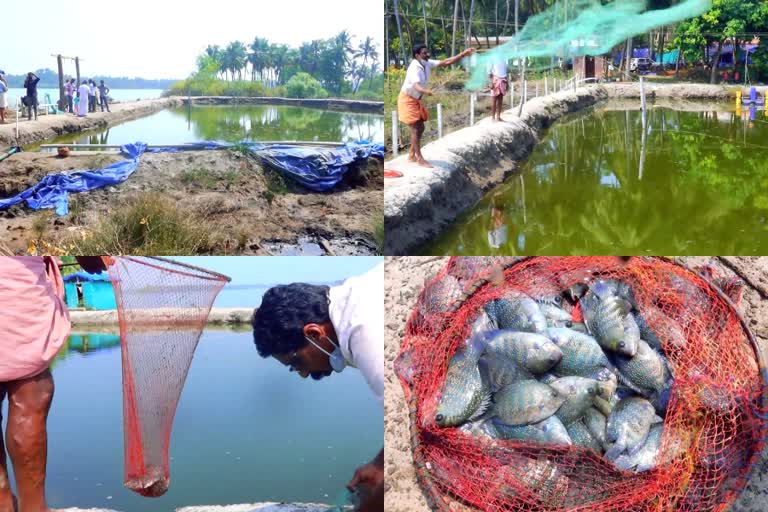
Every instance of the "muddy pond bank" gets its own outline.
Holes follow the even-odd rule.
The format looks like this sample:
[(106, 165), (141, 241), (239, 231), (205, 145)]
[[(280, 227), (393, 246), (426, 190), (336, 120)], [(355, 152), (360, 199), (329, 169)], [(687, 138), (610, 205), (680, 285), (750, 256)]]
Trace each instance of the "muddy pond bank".
[[(347, 255), (369, 255), (378, 252), (377, 225), (381, 224), (382, 166), (380, 161), (369, 159), (367, 168), (354, 172), (331, 193), (312, 193), (284, 181), (277, 173), (266, 170), (256, 161), (238, 152), (225, 150), (144, 154), (136, 171), (121, 185), (70, 195), (70, 214), (57, 219), (50, 210), (34, 211), (20, 204), (0, 213), (0, 231), (5, 252), (25, 255), (32, 244), (55, 253), (65, 253), (76, 249), (74, 241), (90, 236), (111, 213), (156, 196), (168, 203), (177, 215), (190, 219), (207, 235), (207, 242), (198, 253), (267, 255), (312, 253)], [(0, 163), (0, 196), (9, 198), (36, 183), (47, 174), (66, 170), (102, 168), (124, 158), (113, 154), (77, 155), (62, 159), (50, 154), (20, 152)], [(145, 223), (136, 229), (150, 229)]]

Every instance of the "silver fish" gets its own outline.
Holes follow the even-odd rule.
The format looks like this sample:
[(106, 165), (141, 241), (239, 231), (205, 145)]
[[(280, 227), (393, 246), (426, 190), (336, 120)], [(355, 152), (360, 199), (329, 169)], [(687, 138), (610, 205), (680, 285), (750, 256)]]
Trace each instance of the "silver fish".
[(648, 307), (643, 308), (642, 312), (635, 312), (634, 315), (642, 339), (646, 341), (650, 346), (656, 350), (664, 350), (664, 341), (669, 348), (684, 349), (687, 344), (687, 340), (682, 328), (679, 323), (675, 322), (660, 309), (650, 304)]
[(602, 296), (590, 289), (580, 301), (586, 325), (589, 331), (603, 348), (614, 352), (618, 352), (631, 357), (636, 353), (640, 338), (639, 329), (631, 313), (631, 303), (615, 295), (610, 295), (601, 290)]
[(575, 376), (566, 377), (560, 378), (550, 384), (561, 396), (565, 397), (565, 401), (559, 409), (556, 414), (561, 421), (567, 425), (581, 418), (588, 408), (592, 407), (594, 397), (601, 393), (601, 386), (599, 382), (593, 379), (589, 379)]
[(557, 417), (553, 415), (540, 422), (527, 425), (509, 425), (504, 423), (497, 417), (492, 421), (500, 439), (511, 440), (509, 439), (529, 440), (544, 443), (551, 443), (565, 445), (571, 445), (572, 443), (565, 426)]
[(585, 425), (589, 430), (593, 437), (599, 442), (601, 446), (605, 447), (606, 443), (606, 428), (607, 418), (602, 412), (595, 407), (590, 407), (585, 413), (583, 419)]
[(567, 425), (566, 426), (567, 431), (574, 445), (581, 446), (592, 449), (599, 453), (602, 453), (602, 447), (600, 443), (592, 434), (585, 424), (584, 424), (581, 419), (573, 422)]
[(538, 459), (527, 459), (499, 468), (496, 484), (498, 489), (498, 495), (501, 500), (508, 500), (517, 496), (517, 490), (507, 483), (511, 481), (518, 482), (524, 486), (527, 495), (533, 494), (548, 509), (557, 509), (561, 507), (567, 495), (570, 484), (570, 480), (559, 466), (553, 462), (543, 457)]
[(534, 375), (522, 366), (509, 358), (490, 355), (484, 355), (480, 361), (481, 371), (485, 370), (487, 372), (489, 385), (492, 392), (496, 392), (502, 388), (514, 382), (522, 380), (530, 380), (535, 379)]
[(485, 310), (501, 329), (508, 329), (519, 331), (539, 333), (544, 331), (547, 327), (547, 322), (537, 303), (533, 299), (521, 292), (514, 290), (499, 298), (490, 300), (483, 306)]
[(665, 360), (659, 353), (654, 350), (644, 341), (640, 340), (637, 351), (634, 357), (626, 357), (619, 354), (610, 354), (611, 361), (616, 367), (619, 373), (619, 380), (637, 393), (647, 397), (661, 391), (667, 386), (671, 376)]
[(459, 427), (459, 429), (471, 435), (478, 437), (483, 437), (491, 439), (503, 439), (494, 424), (490, 415), (487, 413), (481, 417), (473, 421), (464, 424)]
[(651, 469), (656, 466), (656, 461), (659, 451), (664, 427), (663, 424), (657, 424), (652, 427), (645, 441), (642, 446), (634, 455), (624, 454), (619, 456), (614, 462), (616, 466), (623, 470), (627, 470), (634, 469), (638, 472), (643, 472)]
[(495, 403), (492, 410), (494, 415), (498, 416), (501, 422), (510, 425), (521, 425), (537, 423), (553, 415), (564, 402), (565, 398), (558, 393), (555, 389), (545, 384), (540, 383), (534, 380), (527, 380), (513, 383), (502, 389), (494, 395)]
[(622, 281), (615, 279), (598, 279), (598, 280), (590, 284), (590, 289), (602, 298), (606, 298), (609, 296), (616, 296), (629, 302), (633, 308), (637, 308), (637, 302), (633, 290), (630, 285)]
[(487, 410), (490, 404), (490, 389), (486, 380), (482, 378), (478, 363), (484, 347), (481, 341), (471, 337), (466, 346), (459, 349), (449, 363), (437, 410), (435, 420), (438, 426), (443, 427), (454, 426), (479, 417)]
[(583, 334), (568, 328), (548, 328), (544, 334), (557, 345), (563, 354), (559, 363), (553, 368), (553, 372), (560, 376), (579, 376), (586, 377), (610, 366), (608, 359), (595, 339), (587, 334)]
[(643, 398), (635, 397), (630, 397), (621, 400), (613, 409), (608, 417), (606, 427), (606, 441), (610, 446), (605, 455), (609, 460), (614, 460), (626, 450), (629, 455), (633, 455), (640, 449), (648, 434), (652, 423), (657, 418), (652, 404)]
[(478, 316), (473, 322), (471, 328), (471, 336), (480, 336), (485, 337), (494, 331), (498, 330), (498, 327), (496, 323), (484, 310), (480, 310), (480, 314)]
[(535, 373), (543, 373), (555, 366), (562, 359), (562, 352), (551, 340), (540, 334), (502, 330), (490, 334), (486, 341), (486, 353), (504, 356), (509, 358), (529, 371)]

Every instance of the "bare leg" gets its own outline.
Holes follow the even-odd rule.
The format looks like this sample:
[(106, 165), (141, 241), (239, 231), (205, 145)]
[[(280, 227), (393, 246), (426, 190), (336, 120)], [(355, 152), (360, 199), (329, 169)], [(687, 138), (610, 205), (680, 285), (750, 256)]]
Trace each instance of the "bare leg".
[(416, 152), (418, 148), (419, 138), (418, 132), (417, 123), (409, 125), (411, 135), (411, 144), (410, 144), (408, 160), (414, 162), (417, 160)]
[(45, 497), (45, 484), (47, 453), (47, 437), (46, 422), (54, 392), (53, 379), (49, 369), (37, 376), (9, 383), (7, 389), (9, 400), (9, 413), (6, 440), (8, 450), (15, 472), (20, 505), (19, 512), (49, 512)]
[(431, 168), (432, 166), (423, 156), (421, 152), (421, 139), (425, 130), (425, 124), (423, 121), (419, 121), (415, 126), (417, 127), (417, 134), (415, 154), (416, 154), (417, 162), (420, 166), (425, 167)]
[(497, 96), (492, 96), (491, 101), (491, 107), (492, 121), (496, 121), (497, 100)]
[[(0, 512), (14, 512), (14, 497), (11, 490), (8, 475), (5, 448), (2, 438), (2, 432), (0, 432)], [(6, 392), (4, 384), (0, 383), (0, 424), (2, 424), (2, 403), (5, 397)]]

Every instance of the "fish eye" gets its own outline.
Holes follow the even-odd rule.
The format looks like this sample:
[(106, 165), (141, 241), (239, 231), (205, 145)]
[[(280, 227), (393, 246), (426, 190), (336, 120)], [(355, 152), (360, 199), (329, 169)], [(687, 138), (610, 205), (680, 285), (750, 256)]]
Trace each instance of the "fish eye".
[(539, 350), (540, 346), (538, 343), (535, 343), (533, 347), (535, 350)]
[(588, 392), (590, 395), (594, 395), (596, 394), (596, 390), (593, 388), (589, 388)]
[(552, 391), (551, 396), (553, 398), (557, 398), (558, 394), (557, 391)]
[(622, 348), (626, 347), (625, 346), (625, 342), (623, 341), (622, 341), (619, 343), (619, 347)]
[(443, 421), (444, 419), (444, 415), (442, 414), (437, 414), (435, 420), (439, 423)]
[(573, 322), (569, 320), (570, 321), (566, 321), (565, 324), (566, 327), (571, 328), (573, 326)]
[(562, 297), (558, 295), (554, 297), (554, 302), (559, 305), (560, 304), (562, 303)]
[(545, 406), (545, 405), (546, 404), (542, 403), (540, 404), (539, 405), (539, 410), (543, 410)]

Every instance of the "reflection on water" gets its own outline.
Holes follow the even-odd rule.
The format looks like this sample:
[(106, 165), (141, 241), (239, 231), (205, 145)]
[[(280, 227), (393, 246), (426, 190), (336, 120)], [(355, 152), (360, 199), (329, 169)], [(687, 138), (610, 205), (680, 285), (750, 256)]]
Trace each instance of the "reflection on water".
[(341, 112), (302, 107), (275, 105), (247, 105), (201, 106), (183, 107), (165, 110), (106, 129), (66, 135), (44, 143), (112, 144), (122, 144), (141, 141), (153, 144), (176, 144), (200, 141), (222, 141), (235, 142), (243, 140), (264, 141), (318, 141), (341, 142), (364, 139), (374, 141), (383, 141), (383, 114)]
[(554, 125), (523, 166), (521, 174), (494, 190), (444, 234), (420, 250), (425, 254), (483, 255), (488, 254), (762, 254), (768, 249), (768, 118), (763, 111), (721, 106), (716, 111), (682, 112), (657, 107), (649, 109), (645, 124), (639, 110), (612, 110), (610, 104)]
[(383, 445), (383, 413), (360, 373), (352, 369), (320, 381), (302, 380), (274, 361), (263, 359), (257, 354), (250, 331), (205, 330), (197, 348), (177, 410), (171, 441), (171, 488), (164, 497), (149, 499), (137, 495), (122, 487), (123, 450), (121, 372), (119, 337), (113, 333), (74, 334), (53, 368), (56, 391), (49, 419), (49, 451), (47, 491), (51, 507), (100, 507), (126, 511), (166, 512), (182, 506), (270, 501), (309, 501), (331, 503), (349, 480), (357, 466), (371, 459)]

